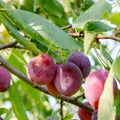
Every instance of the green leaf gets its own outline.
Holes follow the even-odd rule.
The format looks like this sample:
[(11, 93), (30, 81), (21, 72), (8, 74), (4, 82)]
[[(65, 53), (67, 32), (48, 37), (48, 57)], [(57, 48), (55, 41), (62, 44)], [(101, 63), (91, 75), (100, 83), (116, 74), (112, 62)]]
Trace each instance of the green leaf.
[(13, 110), (18, 120), (28, 120), (28, 118), (26, 114), (25, 108), (21, 97), (18, 90), (17, 89), (16, 85), (14, 82), (10, 88), (10, 93), (9, 91), (10, 97), (10, 102), (11, 100)]
[(95, 35), (97, 34), (93, 33), (90, 33), (86, 31), (85, 31), (84, 44), (84, 51), (86, 55), (88, 52), (89, 52), (92, 45), (95, 39)]
[(40, 52), (36, 47), (35, 45), (30, 42), (17, 31), (17, 27), (16, 29), (15, 26), (13, 26), (9, 20), (7, 20), (0, 12), (0, 18), (2, 19), (0, 19), (2, 23), (3, 23), (10, 34), (12, 36), (20, 43), (26, 48), (29, 50), (31, 50), (35, 55), (36, 53), (36, 55), (40, 53)]
[(111, 12), (112, 7), (111, 6), (109, 3), (104, 0), (101, 0), (99, 1), (88, 9), (88, 10), (83, 13), (75, 20), (73, 24), (73, 28), (79, 28), (83, 29), (86, 23), (92, 21), (103, 19), (103, 17), (106, 11), (107, 12)]
[(120, 0), (117, 0), (118, 5), (120, 6)]
[(102, 53), (105, 59), (110, 62), (111, 65), (113, 62), (113, 60), (109, 53), (104, 49), (102, 49)]
[(71, 120), (74, 115), (75, 114), (68, 114), (70, 115), (66, 115), (64, 118), (64, 120)]
[[(55, 25), (51, 23), (45, 19), (40, 16), (30, 12), (21, 10), (7, 10), (3, 12), (8, 16), (9, 20), (10, 19), (16, 24), (19, 29), (29, 36), (34, 39), (36, 39), (49, 46), (50, 44), (65, 49), (69, 49), (70, 47), (72, 51), (73, 50), (79, 49), (79, 45), (78, 42), (69, 35)], [(0, 7), (1, 7), (9, 9), (8, 8), (10, 9), (6, 4), (1, 1), (0, 2)], [(4, 22), (3, 20), (2, 22)]]
[(114, 28), (111, 27), (109, 26), (108, 25), (103, 23), (104, 22), (96, 21), (91, 21), (93, 22), (88, 22), (86, 26), (88, 31), (100, 32), (104, 32), (109, 31)]
[(13, 49), (8, 60), (9, 64), (11, 65), (23, 73), (26, 74), (26, 71), (25, 67), (26, 63), (22, 53), (20, 53), (22, 52), (16, 49)]
[(116, 112), (115, 114), (114, 103), (113, 88), (113, 77), (114, 75), (112, 69), (111, 69), (107, 79), (105, 83), (104, 89), (101, 96), (99, 101), (98, 116), (98, 120), (115, 120), (115, 116)]
[(116, 112), (116, 116), (119, 116), (120, 118), (120, 90), (118, 90), (116, 99), (115, 100)]
[(119, 58), (118, 56), (114, 62), (113, 69), (114, 74), (117, 79), (117, 81), (118, 79), (120, 83), (120, 55)]
[(115, 26), (120, 27), (120, 13), (113, 13), (112, 15), (106, 16), (109, 18), (107, 18), (111, 23), (117, 25)]
[(85, 11), (89, 8), (94, 4), (94, 1), (92, 0), (88, 0), (86, 1), (81, 1), (83, 2), (81, 6), (81, 8), (84, 12)]
[(7, 112), (9, 110), (5, 108), (0, 108), (0, 115), (1, 115)]
[(10, 120), (12, 116), (12, 109), (9, 109), (8, 112), (7, 112), (5, 117), (4, 120)]
[(38, 0), (39, 5), (40, 3), (40, 7), (43, 11), (43, 12), (47, 13), (52, 20), (53, 21), (58, 25), (60, 26), (64, 26), (64, 25), (68, 24), (67, 16), (63, 8), (63, 6), (58, 2), (60, 1), (54, 0), (46, 0), (45, 2), (42, 0)]

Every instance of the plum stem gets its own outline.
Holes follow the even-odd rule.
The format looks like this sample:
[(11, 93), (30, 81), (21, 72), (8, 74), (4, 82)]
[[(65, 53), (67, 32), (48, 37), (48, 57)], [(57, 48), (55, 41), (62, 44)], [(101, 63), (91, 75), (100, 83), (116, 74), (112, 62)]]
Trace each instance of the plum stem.
[(60, 100), (60, 112), (61, 120), (63, 120), (63, 107), (64, 101), (62, 100)]
[[(39, 85), (32, 82), (29, 78), (19, 71), (13, 67), (0, 55), (0, 65), (7, 69), (9, 71), (13, 74), (18, 77), (22, 80), (30, 85), (35, 88), (45, 93), (54, 97), (56, 96), (51, 95), (47, 90), (47, 89)], [(75, 98), (62, 95), (59, 95), (55, 97), (57, 98), (67, 102), (82, 108), (88, 111), (93, 112), (94, 111), (93, 108), (90, 107), (81, 102), (76, 99)]]

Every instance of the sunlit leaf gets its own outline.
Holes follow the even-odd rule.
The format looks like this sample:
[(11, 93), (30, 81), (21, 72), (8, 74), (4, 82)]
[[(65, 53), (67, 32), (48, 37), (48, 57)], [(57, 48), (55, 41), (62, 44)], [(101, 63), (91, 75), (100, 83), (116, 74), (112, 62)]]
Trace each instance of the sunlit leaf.
[(106, 12), (110, 12), (112, 8), (111, 5), (104, 0), (101, 0), (99, 1), (88, 9), (88, 10), (81, 14), (73, 23), (73, 27), (75, 28), (79, 28), (83, 29), (86, 23), (92, 21), (103, 19), (103, 17), (105, 13)]
[(114, 13), (110, 15), (109, 15), (107, 19), (113, 24), (114, 24), (120, 27), (120, 21), (119, 23), (120, 17), (120, 13)]
[(13, 110), (15, 114), (18, 119), (19, 120), (29, 120), (26, 114), (25, 108), (21, 97), (19, 94), (19, 91), (18, 91), (15, 83), (14, 82), (12, 86), (11, 86), (9, 94), (10, 94), (10, 102), (11, 100)]
[[(50, 43), (52, 45), (56, 45), (58, 47), (66, 49), (72, 48), (70, 49), (73, 50), (79, 49), (79, 45), (78, 42), (69, 35), (55, 25), (51, 23), (47, 20), (38, 15), (35, 14), (27, 11), (19, 10), (19, 9), (17, 10), (12, 10), (4, 11), (4, 12), (9, 18), (10, 19), (16, 24), (18, 28), (24, 32), (26, 34), (32, 38), (41, 41), (43, 43), (48, 45), (49, 47)], [(6, 5), (6, 4), (1, 1), (0, 2), (0, 7), (7, 8), (11, 9), (10, 8), (10, 7)], [(2, 22), (4, 22), (3, 20)]]
[(112, 68), (105, 83), (104, 89), (101, 96), (99, 101), (98, 116), (98, 120), (115, 120), (115, 116), (116, 112), (115, 114), (114, 103), (113, 88), (113, 73)]
[(95, 39), (95, 35), (97, 34), (93, 33), (90, 33), (86, 31), (85, 33), (84, 42), (84, 50), (85, 54), (87, 54), (92, 46), (93, 43)]
[(118, 79), (120, 83), (120, 57), (119, 57), (114, 61), (113, 70), (114, 74), (117, 79), (117, 81)]

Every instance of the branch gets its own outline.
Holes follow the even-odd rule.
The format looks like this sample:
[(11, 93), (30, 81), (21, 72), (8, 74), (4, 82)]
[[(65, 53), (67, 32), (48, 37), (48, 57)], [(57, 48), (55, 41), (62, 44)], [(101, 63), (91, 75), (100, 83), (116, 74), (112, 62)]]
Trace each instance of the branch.
[(120, 42), (120, 38), (113, 36), (106, 36), (102, 35), (104, 36), (96, 36), (96, 39), (112, 39), (118, 42)]
[(63, 107), (64, 101), (62, 99), (60, 102), (60, 112), (61, 120), (63, 120), (63, 116), (64, 118), (63, 113)]
[[(10, 65), (9, 64), (7, 61), (2, 58), (2, 56), (0, 56), (0, 65), (1, 65), (13, 74), (20, 78), (22, 80), (30, 85), (35, 88), (47, 94), (53, 96), (50, 94), (48, 93), (47, 89), (39, 85), (32, 82), (29, 78), (19, 71), (14, 68)], [(58, 98), (62, 100), (77, 106), (82, 108), (88, 111), (93, 112), (93, 109), (90, 107), (81, 102), (76, 99), (75, 98), (62, 95), (60, 95), (55, 98)], [(54, 97), (56, 96), (54, 96), (52, 97)]]
[(0, 50), (12, 47), (16, 45), (17, 43), (17, 41), (14, 41), (7, 44), (1, 45), (0, 46)]
[(60, 29), (64, 30), (72, 27), (72, 25), (67, 25), (69, 26), (65, 26)]

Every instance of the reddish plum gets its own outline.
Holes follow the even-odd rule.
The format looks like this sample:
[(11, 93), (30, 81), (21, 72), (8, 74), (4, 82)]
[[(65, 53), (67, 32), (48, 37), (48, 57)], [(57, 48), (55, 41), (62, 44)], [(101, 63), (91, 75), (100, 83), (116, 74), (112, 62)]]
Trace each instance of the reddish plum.
[(57, 90), (55, 85), (54, 84), (54, 80), (53, 80), (45, 86), (47, 87), (49, 93), (54, 96), (56, 96), (60, 95), (60, 92)]
[(28, 66), (28, 74), (31, 80), (36, 83), (40, 85), (43, 85), (47, 84), (54, 78), (56, 70), (56, 66), (52, 58), (47, 54), (41, 54), (33, 58), (32, 59), (29, 63)]
[(92, 119), (90, 120), (97, 120), (98, 112), (96, 109), (92, 114)]
[(79, 68), (74, 64), (70, 62), (65, 62), (67, 63), (64, 63), (58, 66), (57, 69), (56, 77), (55, 78), (54, 83), (58, 91), (62, 94), (67, 95), (65, 96), (70, 96), (74, 94), (78, 91), (81, 86), (82, 82), (82, 74)]
[[(107, 70), (97, 70), (95, 71), (91, 73), (90, 73), (85, 82), (85, 86), (84, 93), (85, 91), (85, 96), (91, 105), (94, 109), (98, 109), (98, 107), (99, 99), (101, 95), (104, 88), (104, 85), (109, 73)], [(114, 96), (115, 97), (116, 97), (118, 89), (117, 83), (115, 79), (114, 80), (113, 88)]]
[[(79, 108), (78, 111), (78, 115), (80, 119), (81, 120), (91, 120), (92, 112), (90, 112), (82, 108)], [(87, 102), (84, 103), (90, 107), (92, 106)]]
[(77, 65), (80, 69), (82, 73), (83, 77), (83, 78), (87, 77), (90, 72), (91, 66), (89, 58), (86, 56), (81, 52), (72, 52), (74, 53), (70, 54), (70, 56), (69, 56), (67, 61), (71, 62)]
[(4, 68), (0, 66), (0, 92), (4, 92), (5, 91), (9, 88), (10, 84), (10, 81), (11, 77), (9, 72)]

